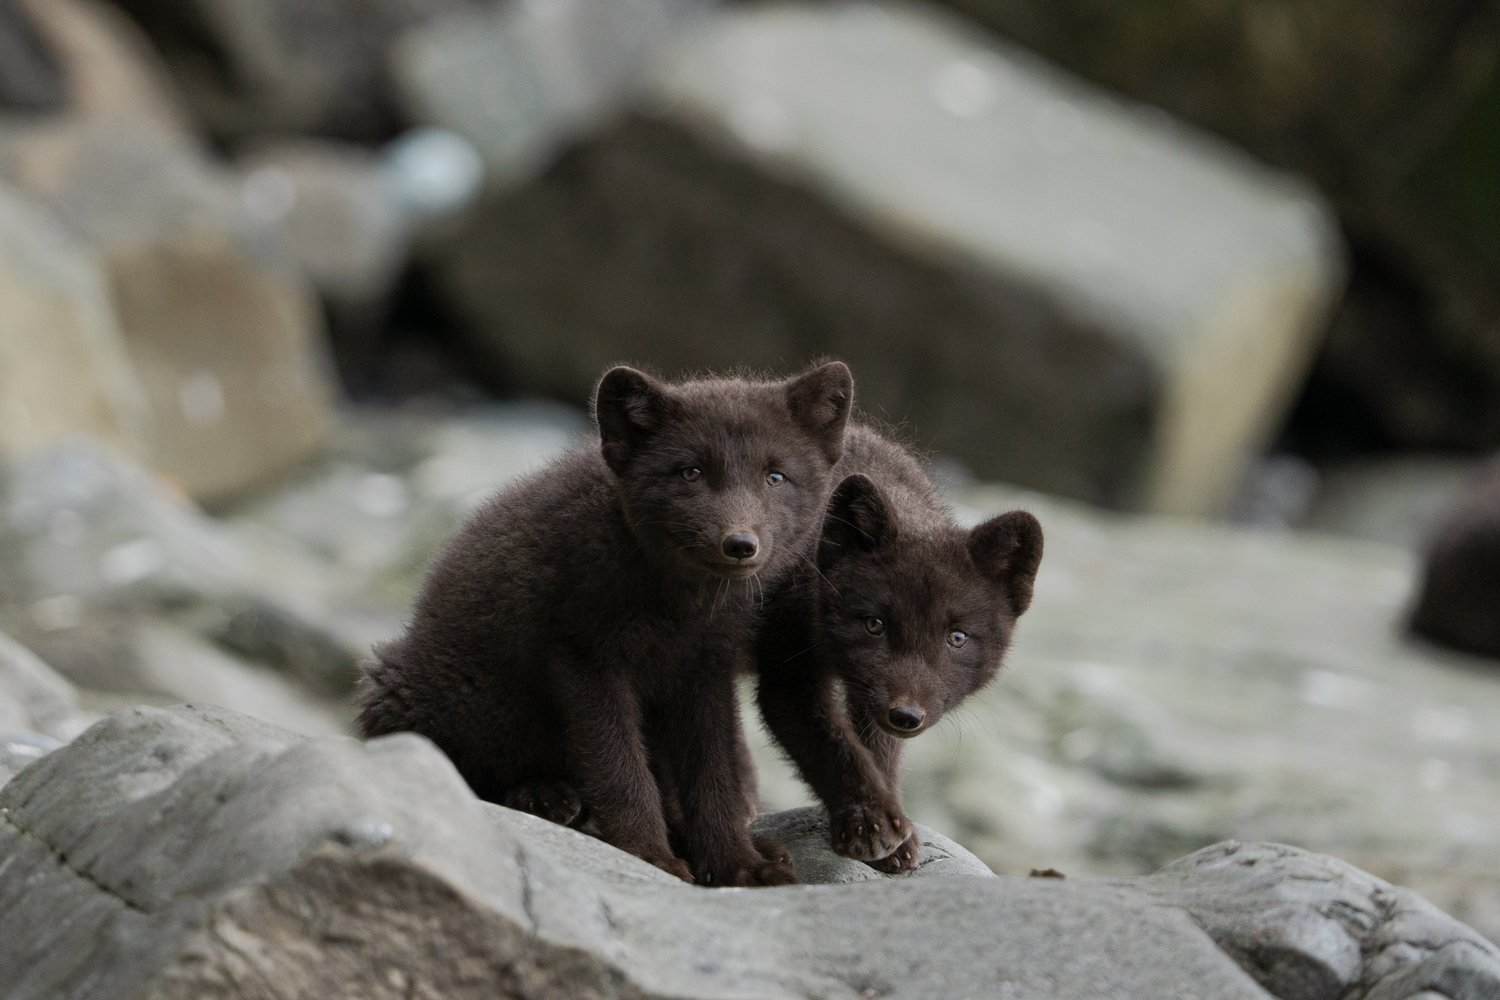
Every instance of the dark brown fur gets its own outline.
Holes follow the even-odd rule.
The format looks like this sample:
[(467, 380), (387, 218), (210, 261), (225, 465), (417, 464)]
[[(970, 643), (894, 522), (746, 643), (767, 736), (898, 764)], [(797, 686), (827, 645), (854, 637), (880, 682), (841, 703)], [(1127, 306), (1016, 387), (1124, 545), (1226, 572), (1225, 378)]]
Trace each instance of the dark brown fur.
[(899, 800), (899, 765), (903, 740), (927, 730), (947, 711), (996, 676), (1018, 617), (1028, 607), (1042, 551), (1042, 533), (1034, 517), (1018, 510), (995, 518), (967, 531), (958, 526), (915, 459), (903, 448), (865, 427), (849, 428), (844, 458), (835, 472), (845, 476), (831, 499), (814, 568), (801, 567), (770, 600), (758, 637), (759, 702), (765, 723), (829, 812), (831, 843), (837, 852), (894, 872), (916, 866), (919, 846)]
[(1436, 642), (1479, 655), (1500, 658), (1500, 455), (1490, 460), (1466, 486), (1459, 500), (1443, 519), (1428, 545), (1420, 588), (1409, 622), (1412, 630)]
[[(479, 796), (568, 824), (586, 813), (604, 839), (686, 879), (717, 885), (792, 882), (790, 862), (777, 845), (750, 841), (752, 767), (745, 757), (732, 678), (748, 661), (755, 607), (764, 591), (811, 551), (853, 394), (848, 368), (835, 362), (783, 383), (713, 379), (668, 386), (631, 369), (614, 369), (600, 382), (595, 407), (601, 441), (504, 490), (474, 514), (433, 565), (404, 636), (377, 649), (362, 695), (361, 730), (368, 737), (405, 729), (421, 733), (443, 748)], [(728, 540), (747, 534), (758, 551), (748, 556)]]

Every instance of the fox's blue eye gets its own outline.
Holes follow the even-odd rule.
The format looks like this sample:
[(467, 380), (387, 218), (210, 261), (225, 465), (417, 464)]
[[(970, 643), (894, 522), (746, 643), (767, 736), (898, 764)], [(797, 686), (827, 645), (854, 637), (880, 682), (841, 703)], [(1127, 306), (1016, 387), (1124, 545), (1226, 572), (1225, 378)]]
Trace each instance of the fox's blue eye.
[(701, 469), (697, 467), (686, 467), (679, 470), (679, 474), (684, 481), (692, 482), (700, 479), (703, 473)]
[(884, 634), (886, 628), (886, 624), (883, 619), (873, 616), (864, 618), (864, 625), (866, 629), (870, 634), (878, 636)]
[(766, 480), (769, 485), (775, 486), (783, 484), (786, 480), (785, 475), (778, 471), (772, 471), (766, 476)]
[(961, 648), (965, 645), (969, 637), (965, 632), (956, 629), (949, 632), (947, 638), (947, 644), (956, 649)]

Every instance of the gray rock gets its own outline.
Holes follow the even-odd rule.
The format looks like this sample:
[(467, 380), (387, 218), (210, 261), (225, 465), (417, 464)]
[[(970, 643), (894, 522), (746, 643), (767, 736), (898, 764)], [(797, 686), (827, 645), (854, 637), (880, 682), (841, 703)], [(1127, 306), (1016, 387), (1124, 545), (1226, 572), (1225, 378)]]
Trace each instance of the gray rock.
[(745, 364), (782, 370), (823, 352), (845, 358), (857, 372), (864, 407), (920, 426), (924, 441), (956, 454), (985, 475), (1118, 505), (1200, 514), (1224, 507), (1300, 381), (1341, 274), (1340, 252), (1329, 212), (1310, 189), (1146, 110), (1124, 106), (1013, 50), (966, 33), (957, 22), (907, 4), (743, 5), (710, 15), (647, 63), (635, 116), (600, 130), (532, 184), (496, 197), (436, 255), (449, 288), (483, 330), (512, 379), (569, 397), (620, 356), (691, 368)]
[[(363, 746), (340, 740), (305, 743), (211, 709), (121, 712), (27, 771), (0, 793), (0, 838), (7, 864), (0, 881), (0, 990), (12, 998), (411, 996), (790, 996), (1064, 995), (1078, 997), (1194, 995), (1246, 999), (1265, 997), (1183, 913), (1126, 888), (992, 879), (911, 879), (892, 885), (724, 891), (694, 889), (580, 834), (478, 803), (439, 753), (415, 737), (398, 737)], [(1081, 932), (1090, 940), (1086, 950), (1056, 946)]]
[(1439, 0), (1416, 7), (1398, 0), (1262, 3), (1257, 0), (1194, 0), (1176, 5), (1169, 19), (1148, 5), (1071, 0), (1034, 4), (1002, 0), (938, 0), (1100, 84), (1227, 136), (1266, 160), (1309, 175), (1339, 206), (1353, 240), (1370, 253), (1351, 286), (1321, 353), (1310, 397), (1350, 422), (1342, 442), (1380, 440), (1405, 448), (1473, 450), (1500, 447), (1500, 305), (1493, 292), (1500, 279), (1500, 215), (1489, 200), (1493, 185), (1464, 183), (1464, 178), (1495, 176), (1494, 150), (1473, 138), (1488, 133), (1500, 112), (1500, 21), (1470, 14), (1465, 0)]
[(1270, 992), (1283, 1000), (1322, 1000), (1338, 996), (1382, 1000), (1433, 995), (1461, 1000), (1500, 996), (1500, 950), (1414, 893), (1391, 885), (1336, 859), (1277, 844), (1242, 844), (1230, 842), (1206, 848), (1132, 884), (1159, 900), (1182, 908)]
[[(1500, 987), (1500, 954), (1470, 931), (1405, 893), (1331, 860), (1269, 845), (1220, 845), (1148, 878), (1112, 882), (948, 876), (750, 890), (696, 889), (582, 834), (475, 800), (446, 760), (421, 738), (402, 735), (362, 745), (343, 739), (305, 741), (220, 709), (124, 709), (20, 775), (0, 795), (0, 992), (12, 999), (392, 997), (776, 996), (885, 997), (975, 996), (1100, 998), (1177, 996), (1266, 1000), (1251, 974), (1298, 1000), (1312, 981), (1359, 984), (1361, 997), (1387, 997), (1435, 988), (1454, 1000), (1480, 1000)], [(770, 826), (794, 830), (802, 818), (768, 817)], [(1350, 952), (1351, 937), (1373, 948)], [(1229, 956), (1257, 966), (1242, 972)]]
[(0, 193), (0, 296), (12, 321), (0, 339), (25, 338), (26, 357), (0, 342), (0, 363), (4, 363), (0, 452), (82, 431), (145, 456), (201, 499), (218, 499), (267, 480), (316, 451), (331, 428), (331, 389), (321, 365), (319, 316), (272, 229), (240, 203), (237, 189), (187, 133), (148, 45), (126, 18), (109, 6), (61, 0), (25, 5), (66, 69), (70, 101), (64, 112), (34, 120), (0, 115), (0, 183), (43, 209), (26, 214)]
[(316, 304), (272, 226), (239, 202), (237, 187), (196, 148), (163, 140), (161, 132), (131, 120), (93, 119), (80, 114), (38, 130), (0, 129), (0, 177), (51, 211), (57, 222), (99, 260), (109, 292), (110, 311), (146, 403), (145, 434), (154, 466), (178, 479), (200, 501), (218, 501), (268, 482), (319, 451), (331, 433), (333, 397)]
[(106, 690), (222, 701), (256, 714), (268, 714), (294, 729), (322, 733), (332, 730), (325, 712), (308, 707), (306, 689), (343, 696), (367, 643), (325, 626), (333, 598), (320, 565), (272, 539), (247, 547), (144, 470), (117, 456), (81, 442), (35, 453), (0, 467), (0, 625), (76, 682)]
[(79, 709), (76, 694), (71, 684), (56, 673), (29, 650), (5, 634), (0, 632), (0, 734), (19, 736), (28, 732), (36, 735), (23, 742), (36, 747), (43, 747), (72, 739), (95, 720)]

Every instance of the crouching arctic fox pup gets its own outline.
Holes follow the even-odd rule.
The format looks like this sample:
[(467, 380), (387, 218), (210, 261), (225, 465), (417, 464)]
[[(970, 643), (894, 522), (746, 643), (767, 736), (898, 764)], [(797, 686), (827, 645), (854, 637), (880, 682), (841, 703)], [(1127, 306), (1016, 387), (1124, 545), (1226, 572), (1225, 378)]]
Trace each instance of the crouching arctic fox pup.
[(766, 725), (828, 811), (834, 851), (890, 872), (915, 868), (920, 846), (900, 805), (898, 776), (902, 742), (927, 730), (948, 710), (996, 676), (1017, 620), (1029, 605), (1043, 546), (1041, 527), (1032, 515), (1016, 510), (967, 530), (959, 528), (912, 454), (866, 427), (851, 426), (837, 474), (844, 476), (831, 498), (816, 554), (816, 566), (801, 565), (769, 601), (757, 639), (758, 701)]
[(605, 374), (594, 399), (599, 441), (502, 491), (471, 516), (430, 569), (404, 635), (379, 647), (364, 679), (359, 724), (364, 736), (414, 730), (439, 745), (480, 797), (570, 825), (587, 815), (605, 840), (687, 880), (716, 886), (794, 882), (790, 861), (778, 844), (750, 839), (752, 768), (745, 755), (734, 685), (735, 673), (750, 663), (754, 611), (763, 593), (812, 549), (841, 450), (854, 387), (847, 367), (835, 361), (780, 383), (715, 378), (669, 385), (626, 367)]

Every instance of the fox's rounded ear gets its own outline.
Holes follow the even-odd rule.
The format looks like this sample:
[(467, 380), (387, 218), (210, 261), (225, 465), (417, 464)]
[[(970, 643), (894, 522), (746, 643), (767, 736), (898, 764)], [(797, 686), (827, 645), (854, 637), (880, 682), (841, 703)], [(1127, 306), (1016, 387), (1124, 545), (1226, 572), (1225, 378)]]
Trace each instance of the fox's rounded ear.
[(1024, 511), (1012, 511), (984, 522), (971, 530), (967, 542), (967, 549), (971, 560), (982, 575), (1005, 590), (1015, 615), (1023, 614), (1031, 603), (1035, 578), (1043, 552), (1043, 538), (1041, 526), (1034, 516)]
[(853, 402), (853, 377), (845, 363), (835, 361), (820, 366), (787, 382), (785, 390), (788, 408), (795, 422), (815, 440), (831, 466), (842, 457), (844, 432)]
[(858, 551), (871, 551), (894, 539), (896, 530), (886, 499), (874, 482), (865, 475), (856, 473), (845, 478), (834, 491), (827, 508), (818, 550), (819, 567), (830, 566), (843, 556)]
[(608, 371), (601, 380), (595, 394), (594, 411), (600, 434), (603, 455), (610, 468), (618, 474), (626, 467), (635, 451), (659, 430), (671, 411), (670, 389), (641, 371), (620, 365)]

